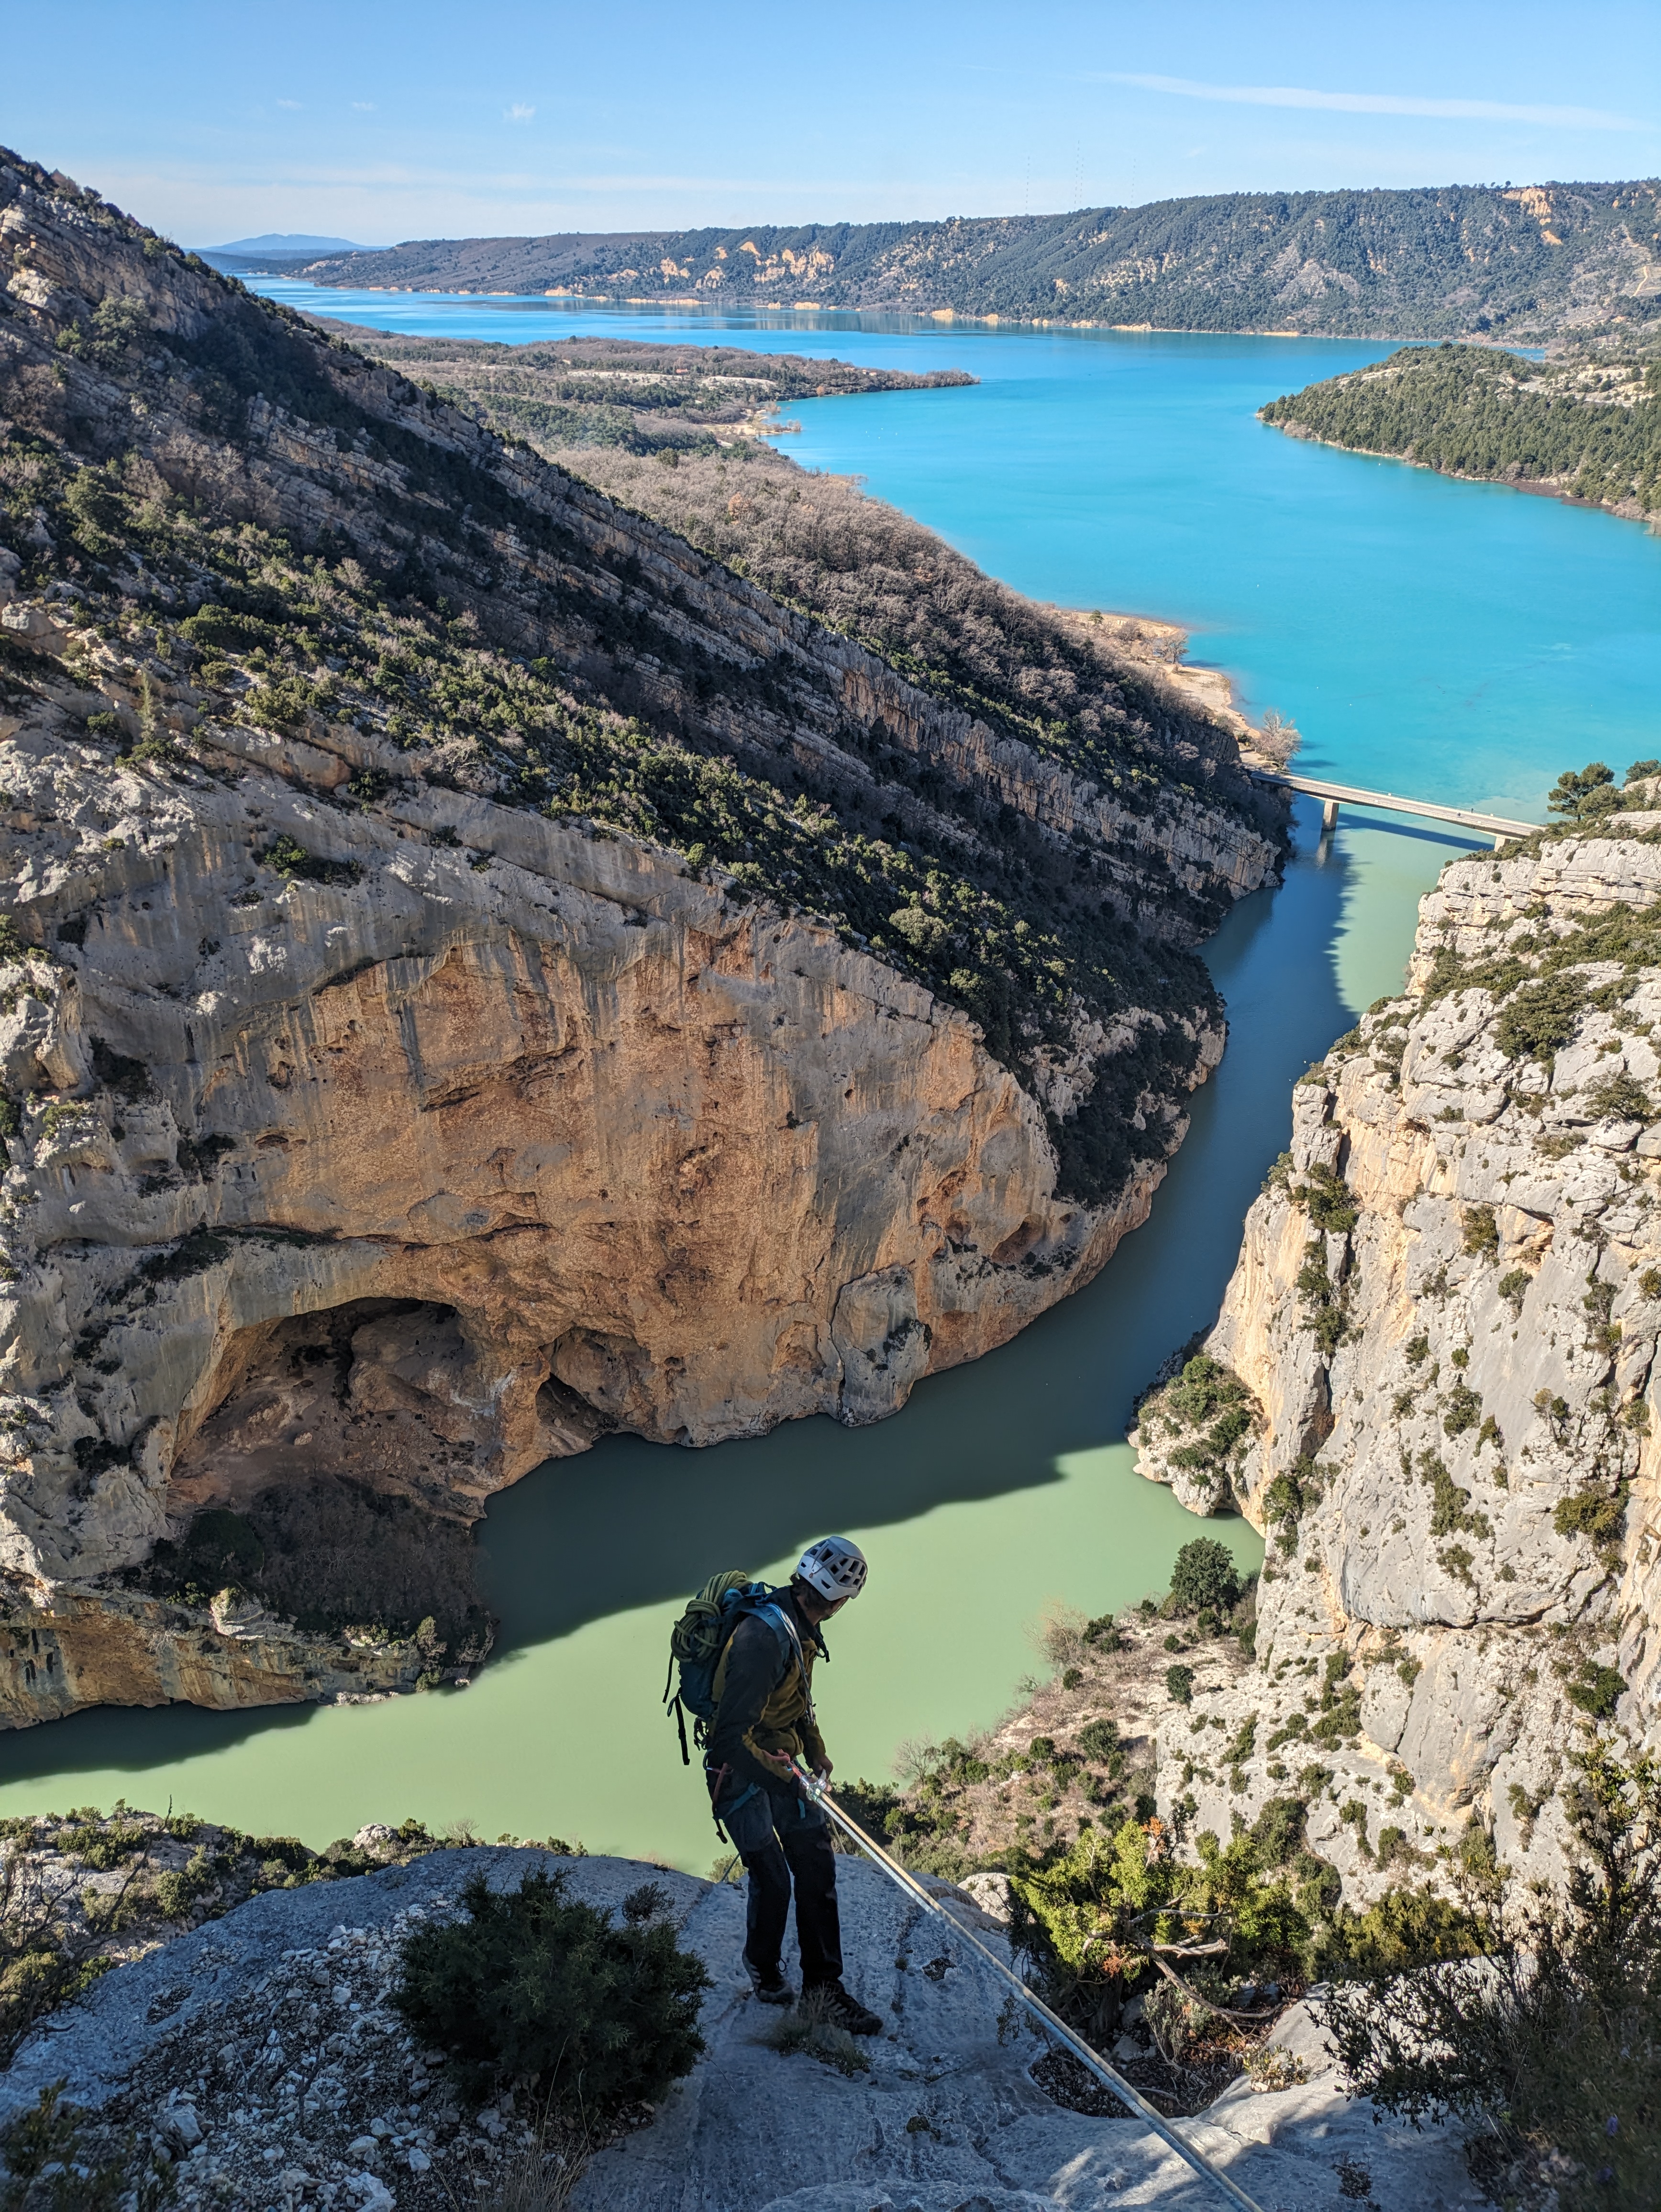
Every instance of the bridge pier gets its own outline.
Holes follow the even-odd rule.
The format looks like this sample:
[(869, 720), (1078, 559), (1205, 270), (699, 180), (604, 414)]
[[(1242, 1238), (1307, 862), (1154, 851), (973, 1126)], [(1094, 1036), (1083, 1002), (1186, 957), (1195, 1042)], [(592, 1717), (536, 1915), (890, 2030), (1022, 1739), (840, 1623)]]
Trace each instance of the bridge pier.
[(1339, 802), (1336, 799), (1328, 798), (1323, 800), (1322, 814), (1322, 826), (1323, 831), (1329, 831), (1336, 827), (1339, 817)]

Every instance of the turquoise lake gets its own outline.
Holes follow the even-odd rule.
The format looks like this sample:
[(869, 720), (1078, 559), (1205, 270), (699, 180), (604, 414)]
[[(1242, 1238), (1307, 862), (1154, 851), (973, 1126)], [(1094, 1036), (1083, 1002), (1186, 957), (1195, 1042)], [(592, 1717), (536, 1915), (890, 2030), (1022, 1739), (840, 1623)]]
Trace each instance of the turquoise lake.
[[(1306, 808), (1284, 888), (1244, 902), (1208, 951), (1231, 1014), (1231, 1044), (1153, 1212), (1098, 1281), (985, 1361), (924, 1382), (895, 1420), (857, 1432), (818, 1419), (695, 1455), (622, 1438), (538, 1472), (495, 1503), (483, 1532), (502, 1643), (472, 1689), (353, 1708), (92, 1712), (0, 1741), (0, 1814), (82, 1802), (166, 1805), (319, 1844), (370, 1820), (471, 1820), (483, 1834), (558, 1835), (703, 1869), (716, 1842), (658, 1706), (674, 1601), (718, 1565), (777, 1572), (806, 1540), (832, 1528), (857, 1536), (873, 1558), (869, 1590), (837, 1626), (820, 1705), (841, 1771), (884, 1774), (900, 1745), (990, 1723), (1040, 1663), (1027, 1632), (1048, 1602), (1103, 1612), (1162, 1586), (1177, 1547), (1201, 1527), (1134, 1473), (1123, 1436), (1132, 1400), (1162, 1358), (1214, 1315), (1248, 1204), (1287, 1133), (1290, 1084), (1371, 1000), (1399, 986), (1418, 898), (1467, 842), (1395, 818), (1348, 814), (1328, 839)], [(591, 332), (746, 344), (894, 368), (966, 368), (976, 388), (798, 403), (780, 446), (804, 465), (855, 474), (1016, 587), (1042, 599), (1176, 619), (1193, 632), (1191, 658), (1227, 667), (1249, 711), (1273, 705), (1299, 722), (1308, 772), (1536, 819), (1561, 767), (1661, 754), (1661, 539), (1602, 514), (1289, 441), (1254, 420), (1263, 401), (1390, 349), (1348, 343), (1031, 330), (799, 314), (762, 319), (334, 291), (261, 282), (290, 304), (386, 329), (525, 342)], [(1251, 1564), (1261, 1548), (1240, 1522), (1210, 1523)]]

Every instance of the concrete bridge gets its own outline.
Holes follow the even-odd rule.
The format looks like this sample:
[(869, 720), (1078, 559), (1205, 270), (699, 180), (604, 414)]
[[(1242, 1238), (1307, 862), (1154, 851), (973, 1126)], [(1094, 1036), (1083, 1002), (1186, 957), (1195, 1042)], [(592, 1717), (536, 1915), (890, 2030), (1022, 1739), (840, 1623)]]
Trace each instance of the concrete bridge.
[(1496, 850), (1510, 841), (1535, 834), (1542, 825), (1511, 820), (1467, 809), (1457, 808), (1279, 771), (1253, 769), (1249, 772), (1258, 783), (1281, 787), (1323, 799), (1323, 828), (1330, 830), (1337, 822), (1341, 803), (1361, 805), (1445, 822), (1490, 837)]

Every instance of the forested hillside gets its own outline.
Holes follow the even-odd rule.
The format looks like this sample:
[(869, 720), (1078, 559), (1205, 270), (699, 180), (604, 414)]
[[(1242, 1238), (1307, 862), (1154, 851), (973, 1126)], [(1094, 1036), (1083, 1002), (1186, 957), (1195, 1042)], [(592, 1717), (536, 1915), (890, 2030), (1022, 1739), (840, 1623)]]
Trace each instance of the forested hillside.
[[(837, 391), (970, 381), (952, 371), (928, 380), (745, 351), (583, 339), (530, 349), (389, 334), (316, 318), (373, 357), (433, 383), (442, 397), (672, 530), (770, 593), (878, 653), (920, 689), (1069, 767), (1110, 775), (1118, 772), (1118, 706), (1154, 729), (1184, 714), (1178, 696), (1151, 666), (1119, 659), (1115, 633), (1035, 604), (984, 573), (927, 528), (842, 477), (805, 471), (764, 441), (732, 433), (746, 410), (725, 397), (733, 386), (749, 394), (749, 409), (805, 390)], [(711, 360), (721, 368), (701, 391), (693, 378)], [(625, 388), (595, 368), (602, 362), (634, 380)], [(1112, 683), (1115, 706), (1104, 711), (1103, 680)]]
[[(27, 311), (15, 285), (0, 323), (0, 549), (10, 540), (25, 588), (65, 583), (123, 638), (134, 625), (111, 576), (124, 560), (138, 560), (194, 611), (139, 623), (155, 687), (182, 684), (193, 716), (245, 716), (271, 732), (302, 731), (315, 716), (368, 724), (419, 766), (560, 819), (591, 819), (727, 869), (745, 890), (818, 913), (983, 1022), (993, 1046), (1023, 1068), (1080, 1020), (1107, 1026), (1132, 1002), (1213, 1012), (1216, 999), (1198, 957), (1169, 943), (1214, 927), (1227, 897), (1160, 852), (1155, 889), (1077, 811), (1056, 829), (1018, 819), (1008, 756), (971, 799), (957, 769), (914, 760), (907, 741), (867, 732), (845, 758), (854, 722), (816, 625), (770, 609), (789, 641), (757, 649), (752, 609), (732, 618), (747, 641), (709, 641), (691, 609), (700, 594), (731, 599), (733, 578), (671, 544), (672, 584), (647, 580), (626, 520), (519, 444), (508, 449), (464, 417), (141, 230), (91, 192), (64, 198), (43, 171), (0, 155), (93, 266), (60, 270), (38, 238), (22, 283), (56, 316), (44, 344), (56, 368), (15, 364)], [(1273, 814), (1242, 775), (1229, 732), (962, 563), (1011, 629), (980, 687), (956, 664), (897, 670), (987, 720), (1024, 763), (1047, 758), (1135, 823), (1198, 802), (1250, 840)], [(326, 578), (289, 514), (312, 515), (321, 494), (252, 507), (269, 540), (210, 524), (135, 451), (114, 402), (89, 459), (70, 451), (92, 415), (81, 385), (117, 375), (133, 380), (146, 422), (185, 416), (235, 453), (298, 435), (332, 502), (356, 502), (362, 526), (333, 519)], [(1103, 1084), (1076, 1172), (1095, 1189), (1126, 1171), (1142, 1137)], [(172, 329), (99, 264), (108, 251), (164, 273), (187, 304), (166, 298)]]
[(977, 380), (958, 369), (913, 374), (793, 355), (767, 355), (727, 347), (663, 344), (619, 338), (585, 337), (528, 345), (388, 334), (331, 318), (317, 318), (321, 325), (512, 436), (541, 446), (616, 445), (646, 453), (672, 447), (685, 451), (714, 451), (720, 434), (750, 425), (780, 403), (802, 398), (967, 386)]
[(1403, 349), (1386, 360), (1278, 399), (1260, 411), (1262, 420), (1288, 431), (1354, 449), (1398, 456), (1447, 474), (1545, 488), (1637, 517), (1661, 509), (1661, 358), (1628, 352), (1612, 357), (1584, 350), (1563, 361), (1534, 362), (1492, 348), (1445, 345)]
[(321, 284), (402, 289), (569, 294), (592, 299), (679, 300), (709, 305), (818, 306), (1193, 329), (1390, 335), (1535, 334), (1661, 314), (1661, 184), (1648, 182), (1226, 195), (1043, 216), (408, 242), (381, 252), (321, 258), (305, 271)]

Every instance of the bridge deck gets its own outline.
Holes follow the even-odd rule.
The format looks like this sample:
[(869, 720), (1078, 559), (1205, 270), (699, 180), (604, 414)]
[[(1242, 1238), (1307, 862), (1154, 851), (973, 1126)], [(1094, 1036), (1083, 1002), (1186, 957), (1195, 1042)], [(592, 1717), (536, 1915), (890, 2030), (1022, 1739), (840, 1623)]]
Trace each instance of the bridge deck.
[(1535, 834), (1542, 825), (1506, 819), (1468, 809), (1457, 808), (1287, 773), (1251, 769), (1252, 776), (1259, 782), (1282, 787), (1327, 800), (1364, 805), (1450, 823), (1500, 840), (1523, 837)]

